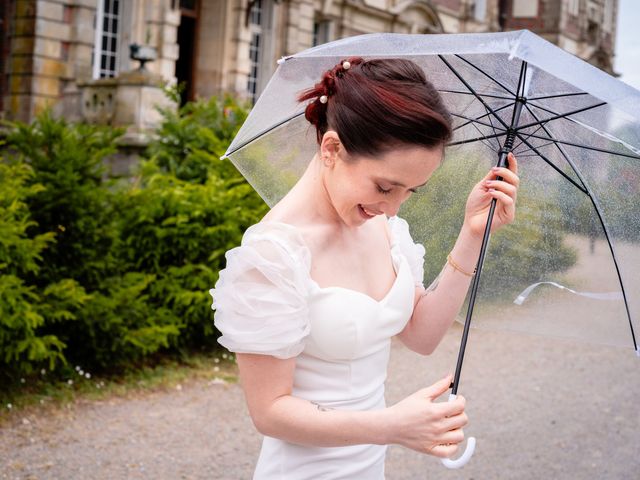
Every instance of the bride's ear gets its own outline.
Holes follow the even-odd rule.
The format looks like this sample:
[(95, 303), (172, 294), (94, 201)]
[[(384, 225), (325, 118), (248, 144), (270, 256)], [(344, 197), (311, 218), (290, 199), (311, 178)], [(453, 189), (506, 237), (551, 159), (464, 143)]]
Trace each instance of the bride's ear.
[(332, 166), (336, 160), (339, 152), (342, 147), (338, 133), (332, 130), (328, 130), (323, 136), (320, 146), (320, 152), (322, 161), (325, 166)]

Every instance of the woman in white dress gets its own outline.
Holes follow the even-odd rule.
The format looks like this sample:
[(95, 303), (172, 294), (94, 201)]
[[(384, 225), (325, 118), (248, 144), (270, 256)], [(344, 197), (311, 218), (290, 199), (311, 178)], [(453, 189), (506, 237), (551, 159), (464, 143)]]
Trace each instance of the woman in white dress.
[(451, 120), (437, 92), (414, 63), (400, 59), (366, 60), (352, 57), (329, 70), (315, 87), (301, 94), (300, 101), (307, 101), (306, 118), (316, 127), (319, 148), (300, 181), (260, 222), (247, 230), (240, 246), (227, 252), (227, 265), (212, 292), (216, 326), (221, 332), (220, 343), (237, 354), (241, 382), (253, 423), (265, 437), (254, 479), (384, 479), (385, 445), (396, 444), (438, 457), (452, 457), (464, 439), (465, 399), (460, 396), (452, 402), (434, 402), (450, 387), (451, 375), (391, 406), (385, 407), (384, 389), (391, 337), (396, 336), (410, 349), (426, 356), (436, 348), (458, 313), (470, 284), (491, 200), (498, 199), (492, 230), (513, 221), (518, 183), (516, 159), (509, 156), (509, 168), (492, 169), (469, 193), (462, 230), (440, 275), (427, 290), (422, 286), (424, 248), (412, 241), (407, 223), (395, 215), (403, 202), (417, 189), (423, 187), (443, 159), (444, 146), (451, 136)]

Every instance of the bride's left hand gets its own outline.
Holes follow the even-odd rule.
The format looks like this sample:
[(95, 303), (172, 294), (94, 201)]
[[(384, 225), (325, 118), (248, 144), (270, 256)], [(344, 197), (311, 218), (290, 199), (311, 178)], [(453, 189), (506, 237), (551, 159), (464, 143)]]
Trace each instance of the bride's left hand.
[[(493, 167), (482, 180), (476, 184), (467, 199), (464, 224), (472, 234), (479, 237), (483, 235), (492, 198), (498, 200), (493, 218), (491, 228), (492, 232), (504, 225), (511, 223), (515, 217), (515, 210), (519, 180), (517, 173), (517, 162), (513, 153), (508, 154), (508, 169)], [(495, 179), (502, 176), (501, 181)]]

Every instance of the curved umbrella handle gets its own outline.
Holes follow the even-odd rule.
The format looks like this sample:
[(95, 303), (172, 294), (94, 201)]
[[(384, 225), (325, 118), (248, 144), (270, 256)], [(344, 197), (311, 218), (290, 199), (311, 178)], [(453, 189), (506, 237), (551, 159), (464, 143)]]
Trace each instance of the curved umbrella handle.
[[(460, 468), (467, 464), (471, 458), (475, 450), (476, 442), (475, 437), (469, 437), (467, 440), (467, 444), (464, 453), (458, 458), (454, 460), (452, 459), (441, 459), (442, 464), (446, 467), (450, 469), (455, 469)], [(455, 400), (456, 396), (455, 394), (449, 394), (449, 402)]]

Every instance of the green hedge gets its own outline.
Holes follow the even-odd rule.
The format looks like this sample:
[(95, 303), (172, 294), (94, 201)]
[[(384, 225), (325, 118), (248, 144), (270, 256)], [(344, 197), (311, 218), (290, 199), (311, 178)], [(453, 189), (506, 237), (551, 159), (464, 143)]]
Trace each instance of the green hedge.
[(31, 124), (9, 123), (0, 174), (0, 300), (2, 317), (0, 321), (0, 376), (10, 380), (42, 368), (65, 371), (72, 364), (95, 370), (125, 367), (159, 351), (179, 353), (187, 349), (214, 347), (217, 335), (213, 326), (208, 290), (215, 282), (226, 251), (239, 243), (244, 230), (263, 216), (267, 208), (229, 162), (218, 160), (246, 116), (246, 108), (230, 98), (188, 104), (177, 112), (163, 111), (163, 122), (133, 178), (116, 180), (106, 177), (105, 159), (115, 152), (122, 130), (66, 122), (45, 112)]

